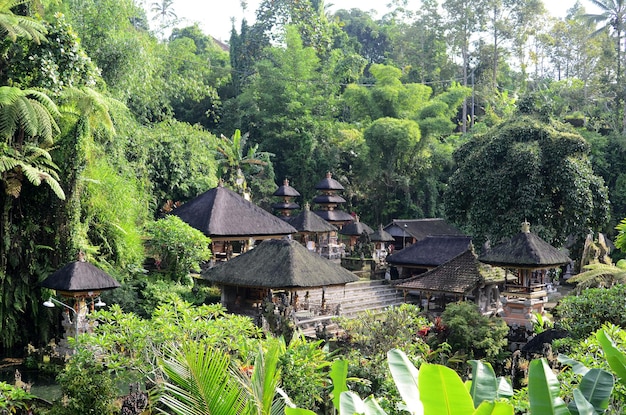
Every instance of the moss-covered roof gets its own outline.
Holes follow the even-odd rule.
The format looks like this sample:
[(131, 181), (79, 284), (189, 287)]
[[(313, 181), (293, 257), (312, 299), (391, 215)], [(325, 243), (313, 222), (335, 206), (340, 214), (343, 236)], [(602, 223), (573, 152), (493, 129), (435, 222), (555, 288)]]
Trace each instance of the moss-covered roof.
[(489, 264), (503, 267), (514, 268), (546, 268), (563, 265), (571, 261), (569, 257), (563, 252), (552, 246), (527, 229), (525, 229), (508, 240), (493, 247), (479, 256), (479, 261)]
[(203, 272), (201, 276), (210, 281), (222, 285), (269, 288), (276, 289), (282, 288), (317, 287), (345, 284), (359, 280), (356, 275), (337, 264), (310, 251), (296, 241), (284, 239), (265, 240), (253, 249), (226, 262), (217, 265)]
[(504, 282), (505, 278), (505, 273), (503, 269), (494, 267), (480, 263), (472, 251), (469, 249), (447, 262), (427, 272), (399, 282), (394, 285), (398, 288), (432, 292), (439, 292), (465, 295), (470, 293), (476, 288), (484, 284), (492, 284)]

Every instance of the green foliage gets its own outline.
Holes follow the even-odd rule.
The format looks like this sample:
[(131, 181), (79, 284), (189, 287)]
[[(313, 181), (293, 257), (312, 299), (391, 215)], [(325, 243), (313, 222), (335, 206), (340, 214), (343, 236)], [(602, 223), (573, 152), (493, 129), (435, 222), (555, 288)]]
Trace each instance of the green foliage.
[(28, 413), (31, 406), (31, 401), (35, 397), (20, 387), (16, 387), (5, 382), (0, 382), (0, 410), (4, 413), (21, 415)]
[(328, 369), (330, 365), (328, 352), (323, 348), (322, 341), (309, 342), (302, 336), (294, 336), (285, 351), (279, 359), (282, 376), (282, 389), (298, 407), (318, 412), (327, 401), (327, 392), (326, 387), (328, 375)]
[(15, 42), (19, 36), (33, 41), (39, 43), (45, 39), (46, 29), (44, 25), (39, 19), (14, 13), (14, 10), (21, 6), (30, 4), (30, 0), (5, 0), (0, 5), (0, 34), (7, 37), (12, 41)]
[(209, 248), (210, 238), (206, 237), (202, 232), (192, 227), (174, 215), (169, 215), (164, 218), (148, 224), (146, 230), (148, 238), (146, 243), (149, 250), (159, 265), (160, 269), (164, 270), (176, 281), (182, 281), (188, 278), (190, 272), (200, 272), (201, 263), (210, 259), (211, 253)]
[(244, 362), (249, 362), (261, 333), (248, 317), (227, 314), (225, 309), (219, 304), (196, 306), (176, 299), (168, 303), (161, 304), (152, 314), (152, 319), (143, 319), (132, 313), (126, 313), (117, 305), (111, 306), (109, 310), (101, 310), (89, 315), (100, 323), (95, 328), (95, 332), (88, 336), (81, 336), (82, 347), (97, 347), (110, 370), (116, 372), (119, 377), (132, 379), (138, 373), (153, 379), (158, 372), (157, 358), (162, 354), (164, 347), (175, 342), (197, 341), (209, 347), (222, 350)]
[(519, 117), (496, 127), (486, 134), (474, 137), (456, 151), (454, 157), (459, 167), (450, 178), (444, 199), (447, 216), (469, 233), (475, 235), (477, 242), (487, 240), (498, 241), (519, 232), (519, 222), (529, 220), (538, 234), (548, 242), (560, 245), (567, 235), (586, 235), (589, 229), (602, 229), (608, 218), (608, 205), (606, 188), (600, 178), (593, 174), (588, 157), (588, 145), (582, 137), (572, 133), (560, 125), (549, 126), (529, 117)]
[[(558, 319), (560, 326), (569, 331), (571, 337), (575, 339), (583, 339), (600, 328), (605, 323), (609, 323), (621, 326), (626, 326), (625, 314), (619, 311), (625, 307), (626, 289), (626, 285), (620, 284), (607, 289), (601, 288), (593, 288), (585, 290), (580, 295), (573, 295), (564, 297), (558, 304), (555, 309), (554, 314)], [(580, 316), (585, 316), (585, 318), (580, 318)]]
[(115, 413), (114, 401), (119, 393), (110, 374), (105, 365), (95, 357), (91, 350), (78, 350), (66, 365), (63, 371), (58, 375), (57, 380), (60, 385), (64, 398), (54, 404), (50, 412), (52, 415), (89, 414), (111, 415)]
[(430, 342), (435, 341), (440, 343), (444, 341), (450, 345), (453, 352), (457, 352), (465, 355), (470, 359), (484, 359), (489, 362), (495, 363), (502, 355), (505, 350), (509, 328), (503, 319), (483, 316), (473, 302), (458, 302), (458, 303), (448, 304), (441, 316), (441, 321), (445, 328), (438, 336), (431, 338)]

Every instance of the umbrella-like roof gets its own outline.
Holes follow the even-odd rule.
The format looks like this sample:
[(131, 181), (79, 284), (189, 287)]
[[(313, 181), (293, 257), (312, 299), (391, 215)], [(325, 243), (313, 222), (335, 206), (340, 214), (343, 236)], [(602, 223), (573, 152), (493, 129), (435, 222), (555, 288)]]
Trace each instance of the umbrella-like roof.
[(343, 235), (354, 236), (361, 236), (364, 232), (369, 235), (375, 232), (367, 224), (360, 222), (358, 216), (357, 216), (354, 222), (347, 224), (343, 226), (339, 233)]
[(310, 210), (310, 206), (307, 202), (304, 209), (301, 213), (289, 220), (289, 222), (297, 231), (302, 233), (306, 232), (311, 233), (320, 233), (336, 231), (337, 228), (323, 219), (318, 215)]
[(273, 194), (273, 196), (292, 197), (296, 197), (300, 196), (300, 194), (296, 189), (289, 185), (289, 180), (285, 179), (282, 186), (279, 187)]
[(175, 209), (172, 213), (180, 218), (191, 226), (201, 231), (206, 235), (214, 238), (259, 237), (283, 236), (297, 232), (292, 226), (242, 197), (238, 194), (226, 188), (220, 182), (220, 185), (198, 196), (190, 201)]
[(429, 236), (393, 254), (386, 257), (386, 261), (390, 264), (395, 265), (399, 265), (423, 267), (436, 267), (448, 261), (469, 249), (471, 245), (471, 237), (463, 235), (441, 235), (439, 236)]
[(90, 263), (83, 261), (75, 261), (67, 264), (63, 267), (53, 273), (39, 284), (43, 287), (59, 291), (72, 292), (83, 292), (108, 290), (120, 287), (120, 284), (108, 274)]
[(493, 265), (511, 268), (548, 268), (565, 264), (571, 261), (567, 255), (549, 244), (534, 234), (530, 232), (530, 226), (526, 221), (522, 225), (522, 231), (507, 241), (495, 246), (478, 257), (479, 261)]
[(208, 280), (223, 285), (270, 288), (275, 289), (305, 287), (319, 287), (344, 284), (359, 280), (356, 275), (337, 264), (310, 251), (296, 241), (283, 239), (265, 240), (255, 248), (228, 261), (215, 266), (204, 271), (201, 276)]
[(344, 188), (339, 182), (332, 178), (332, 174), (329, 172), (327, 172), (326, 177), (318, 183), (315, 187), (315, 189), (322, 190), (333, 190), (335, 191), (344, 190)]
[(394, 241), (394, 237), (390, 234), (384, 230), (382, 224), (380, 224), (378, 230), (370, 235), (370, 240), (373, 242), (389, 242)]
[(505, 275), (504, 270), (480, 263), (470, 248), (464, 252), (447, 262), (425, 273), (402, 281), (395, 286), (398, 288), (434, 292), (438, 292), (458, 294), (469, 294), (476, 288), (487, 281), (494, 283), (505, 281)]
[(329, 222), (350, 222), (355, 219), (348, 213), (344, 211), (340, 210), (316, 210), (313, 212), (323, 219)]

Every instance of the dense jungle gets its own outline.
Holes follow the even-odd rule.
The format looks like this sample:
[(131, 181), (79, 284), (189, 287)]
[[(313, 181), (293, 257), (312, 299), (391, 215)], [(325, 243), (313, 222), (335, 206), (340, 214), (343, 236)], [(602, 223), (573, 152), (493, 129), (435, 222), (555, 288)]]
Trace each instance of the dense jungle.
[[(111, 327), (94, 341), (110, 362), (106, 369), (84, 350), (62, 374), (65, 387), (83, 391), (77, 395), (109, 396), (110, 390), (84, 391), (89, 379), (99, 379), (89, 386), (109, 387), (103, 372), (156, 374), (157, 366), (173, 380), (182, 359), (214, 359), (224, 373), (231, 355), (250, 365), (253, 380), (270, 379), (270, 374), (256, 374), (254, 367), (282, 368), (283, 388), (299, 407), (322, 413), (331, 409), (327, 380), (333, 354), (318, 343), (266, 339), (249, 321), (228, 315), (214, 304), (220, 294), (189, 277), (209, 255), (206, 239), (190, 228), (162, 220), (174, 208), (222, 182), (234, 190), (250, 193), (253, 202), (270, 211), (274, 190), (286, 178), (301, 194), (302, 204), (315, 196), (315, 184), (329, 172), (344, 185), (345, 209), (370, 224), (387, 223), (396, 218), (444, 218), (474, 238), (475, 249), (518, 232), (520, 222), (529, 221), (538, 235), (556, 247), (567, 247), (576, 259), (588, 234), (604, 233), (614, 244), (611, 289), (585, 292), (561, 305), (560, 319), (578, 335), (562, 350), (589, 365), (609, 366), (599, 349), (622, 361), (605, 332), (621, 346), (626, 339), (623, 317), (614, 310), (624, 306), (621, 259), (626, 249), (626, 98), (624, 78), (626, 4), (620, 0), (590, 0), (601, 11), (590, 15), (580, 1), (560, 20), (548, 15), (541, 0), (423, 0), (415, 11), (399, 0), (380, 19), (361, 9), (329, 11), (322, 0), (261, 0), (254, 21), (233, 25), (227, 44), (215, 39), (195, 25), (181, 26), (176, 15), (176, 0), (163, 0), (150, 4), (129, 0), (0, 0), (0, 350), (3, 356), (22, 355), (27, 347), (42, 347), (60, 332), (54, 315), (40, 304), (51, 293), (37, 284), (80, 253), (123, 285), (103, 298), (112, 306), (97, 317)], [(431, 324), (413, 308), (390, 312), (387, 327), (376, 327), (376, 318), (351, 329), (355, 346), (348, 358), (361, 363), (349, 376), (371, 380), (351, 387), (362, 395), (388, 396), (379, 403), (389, 412), (398, 411), (394, 380), (384, 375), (387, 350), (398, 348), (428, 363), (446, 364), (466, 377), (468, 359), (487, 359), (500, 374), (506, 371), (500, 327), (491, 321), (465, 320), (465, 328), (485, 325), (482, 347), (467, 346), (471, 330), (456, 340), (431, 334), (418, 341), (410, 335)], [(196, 342), (178, 351), (170, 346), (175, 339), (208, 339), (221, 353), (204, 355)], [(626, 401), (619, 381), (610, 399), (615, 414)], [(256, 395), (258, 413), (270, 413), (275, 387), (270, 398)], [(85, 402), (73, 401), (55, 413), (83, 413)], [(516, 395), (515, 411), (525, 413), (526, 395)], [(147, 271), (146, 264), (168, 258), (160, 269)], [(412, 373), (403, 358), (391, 353), (389, 358)], [(222, 379), (225, 395), (239, 389)], [(562, 392), (572, 397), (572, 373)], [(581, 328), (580, 312), (594, 321)], [(461, 305), (449, 313), (472, 314)], [(173, 385), (170, 391), (182, 401), (183, 393)], [(113, 413), (110, 406), (89, 413)]]

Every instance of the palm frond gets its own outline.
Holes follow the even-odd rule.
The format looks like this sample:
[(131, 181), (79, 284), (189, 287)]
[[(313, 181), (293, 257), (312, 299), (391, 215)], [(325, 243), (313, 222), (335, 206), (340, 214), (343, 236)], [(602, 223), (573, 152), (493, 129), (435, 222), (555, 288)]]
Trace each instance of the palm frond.
[(206, 414), (219, 415), (241, 415), (245, 405), (245, 396), (239, 384), (233, 377), (229, 369), (230, 365), (230, 357), (221, 351), (208, 349), (199, 343), (192, 342), (183, 346), (182, 350), (170, 349), (166, 358), (161, 361), (162, 368), (168, 379), (163, 386), (163, 393), (159, 401), (175, 413), (181, 415), (202, 415)]
[(585, 271), (578, 274), (569, 279), (567, 283), (572, 283), (577, 285), (577, 290), (580, 291), (587, 288), (596, 287), (609, 287), (618, 283), (622, 283), (626, 281), (626, 270), (620, 266), (609, 264), (597, 263), (587, 265), (584, 267)]

